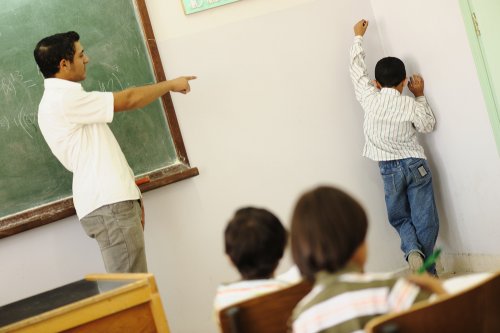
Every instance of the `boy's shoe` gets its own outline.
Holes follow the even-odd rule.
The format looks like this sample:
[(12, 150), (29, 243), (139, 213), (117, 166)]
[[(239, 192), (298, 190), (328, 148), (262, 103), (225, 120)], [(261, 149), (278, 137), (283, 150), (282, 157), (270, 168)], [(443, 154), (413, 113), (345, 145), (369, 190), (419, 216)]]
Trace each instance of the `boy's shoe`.
[(415, 251), (414, 251), (410, 253), (407, 259), (411, 273), (416, 274), (421, 267), (422, 267), (424, 262), (422, 257), (420, 253)]

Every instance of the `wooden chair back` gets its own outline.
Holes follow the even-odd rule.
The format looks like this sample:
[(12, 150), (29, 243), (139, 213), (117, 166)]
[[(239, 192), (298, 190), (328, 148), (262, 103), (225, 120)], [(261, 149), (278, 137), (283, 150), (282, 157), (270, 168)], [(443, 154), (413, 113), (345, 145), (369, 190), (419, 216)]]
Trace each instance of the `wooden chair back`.
[(248, 300), (241, 302), (223, 309), (219, 313), (219, 317), (222, 333), (284, 333), (288, 331), (289, 320), (296, 304), (311, 290), (312, 286), (309, 282), (301, 282), (283, 289)]
[(369, 333), (441, 333), (454, 332), (495, 333), (500, 332), (500, 272), (479, 284), (456, 294), (444, 296), (434, 301), (428, 301), (417, 304), (408, 310), (400, 313), (384, 315), (373, 319), (366, 324), (365, 331)]

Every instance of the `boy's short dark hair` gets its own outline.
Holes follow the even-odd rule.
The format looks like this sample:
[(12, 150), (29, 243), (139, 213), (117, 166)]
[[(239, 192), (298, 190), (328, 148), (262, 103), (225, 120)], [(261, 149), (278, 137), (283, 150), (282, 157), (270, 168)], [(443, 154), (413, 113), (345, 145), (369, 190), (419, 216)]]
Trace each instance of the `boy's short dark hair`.
[(238, 210), (228, 224), (225, 230), (225, 251), (242, 276), (242, 278), (246, 280), (271, 278), (284, 252), (287, 240), (287, 232), (277, 217), (265, 209), (247, 207)]
[(378, 61), (375, 68), (375, 79), (380, 83), (382, 87), (394, 87), (400, 84), (406, 77), (406, 72), (404, 63), (400, 59), (393, 57), (387, 57)]
[(314, 282), (315, 274), (320, 271), (327, 271), (333, 273), (346, 265), (357, 249), (364, 241), (367, 231), (367, 218), (365, 212), (359, 203), (345, 192), (335, 188), (322, 186), (305, 193), (300, 197), (293, 212), (291, 228), (291, 246), (293, 259), (304, 277)]
[(46, 37), (39, 41), (36, 46), (34, 52), (34, 57), (37, 64), (44, 77), (47, 78), (53, 77), (59, 70), (60, 60), (65, 59), (73, 62), (75, 51), (75, 42), (79, 41), (80, 37), (77, 32), (72, 31), (61, 33)]

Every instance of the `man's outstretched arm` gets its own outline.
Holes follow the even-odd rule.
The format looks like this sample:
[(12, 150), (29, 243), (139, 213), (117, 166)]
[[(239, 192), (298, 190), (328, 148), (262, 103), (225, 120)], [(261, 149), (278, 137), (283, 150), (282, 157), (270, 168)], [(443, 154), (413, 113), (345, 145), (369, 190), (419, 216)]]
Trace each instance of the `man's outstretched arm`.
[(154, 84), (137, 87), (129, 88), (122, 91), (116, 92), (113, 93), (114, 101), (114, 111), (117, 112), (141, 108), (149, 104), (160, 97), (171, 91), (187, 94), (190, 90), (189, 81), (197, 78), (195, 76), (183, 76), (175, 79), (164, 81)]

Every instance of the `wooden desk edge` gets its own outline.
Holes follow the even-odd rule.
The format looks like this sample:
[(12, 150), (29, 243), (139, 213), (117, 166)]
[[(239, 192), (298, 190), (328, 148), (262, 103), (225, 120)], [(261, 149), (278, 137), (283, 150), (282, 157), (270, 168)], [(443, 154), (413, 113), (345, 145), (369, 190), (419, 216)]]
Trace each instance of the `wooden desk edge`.
[[(89, 306), (98, 307), (102, 307), (102, 311), (97, 315), (91, 315), (95, 319), (116, 313), (132, 306), (139, 305), (151, 301), (158, 303), (159, 297), (153, 274), (93, 274), (85, 277), (90, 280), (138, 280), (113, 290), (81, 300), (53, 310), (11, 324), (6, 326), (0, 327), (0, 333), (20, 330), (29, 326), (40, 325), (45, 322), (49, 322), (59, 316), (69, 316), (73, 313), (80, 312), (89, 312)], [(78, 326), (88, 322), (89, 315), (85, 316), (71, 316), (71, 320), (66, 321), (64, 327), (58, 327), (59, 330), (63, 330)], [(112, 307), (113, 302), (117, 303)], [(130, 297), (130, 293), (133, 293), (132, 297)], [(115, 299), (110, 301), (111, 297)]]

